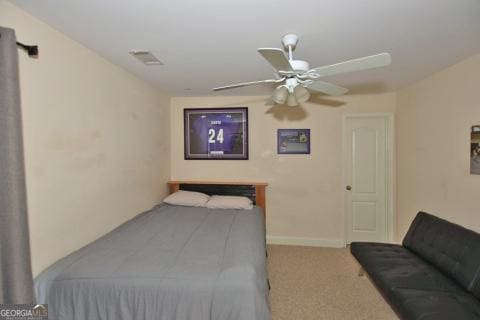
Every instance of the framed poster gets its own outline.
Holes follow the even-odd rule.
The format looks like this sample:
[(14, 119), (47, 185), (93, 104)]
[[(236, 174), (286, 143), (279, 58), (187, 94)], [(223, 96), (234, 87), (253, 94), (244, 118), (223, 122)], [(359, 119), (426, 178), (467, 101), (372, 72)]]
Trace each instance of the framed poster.
[(184, 109), (184, 156), (186, 160), (248, 160), (248, 107), (238, 107), (236, 108), (222, 108)]
[(480, 125), (478, 126), (472, 126), (471, 130), (470, 153), (470, 173), (473, 174), (480, 174)]
[(278, 129), (277, 134), (277, 154), (310, 154), (310, 129)]

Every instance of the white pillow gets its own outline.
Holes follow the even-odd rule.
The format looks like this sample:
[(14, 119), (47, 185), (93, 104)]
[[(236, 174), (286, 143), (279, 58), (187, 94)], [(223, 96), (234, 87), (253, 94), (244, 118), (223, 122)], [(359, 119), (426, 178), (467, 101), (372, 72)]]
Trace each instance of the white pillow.
[(187, 191), (181, 190), (171, 194), (164, 199), (163, 202), (174, 205), (188, 206), (201, 207), (205, 207), (206, 204), (210, 197), (204, 193)]
[(241, 196), (226, 196), (212, 195), (206, 205), (207, 208), (216, 209), (244, 209), (251, 210), (253, 207), (252, 201), (249, 198)]

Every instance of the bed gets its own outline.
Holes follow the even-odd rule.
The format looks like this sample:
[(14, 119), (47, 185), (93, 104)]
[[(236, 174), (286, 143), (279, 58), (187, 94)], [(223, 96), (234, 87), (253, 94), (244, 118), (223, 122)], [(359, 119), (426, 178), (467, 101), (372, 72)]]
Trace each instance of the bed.
[[(89, 319), (124, 320), (141, 319), (182, 320), (270, 320), (270, 311), (268, 299), (268, 283), (266, 269), (264, 211), (260, 206), (254, 206), (253, 210), (215, 209), (169, 205), (162, 203), (130, 220), (99, 239), (62, 259), (48, 268), (35, 279), (35, 289), (38, 303), (48, 303), (49, 319)], [(225, 194), (247, 195), (265, 208), (265, 184), (189, 182), (173, 181), (169, 183), (171, 192), (178, 190), (192, 190)]]

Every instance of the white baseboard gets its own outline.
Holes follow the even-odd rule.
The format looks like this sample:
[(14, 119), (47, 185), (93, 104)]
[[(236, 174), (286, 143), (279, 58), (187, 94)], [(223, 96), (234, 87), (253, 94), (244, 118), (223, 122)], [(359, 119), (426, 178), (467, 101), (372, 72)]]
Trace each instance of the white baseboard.
[(341, 248), (345, 247), (345, 243), (343, 240), (327, 239), (310, 238), (294, 237), (269, 236), (268, 236), (266, 238), (268, 244), (286, 245), (307, 246), (324, 247)]

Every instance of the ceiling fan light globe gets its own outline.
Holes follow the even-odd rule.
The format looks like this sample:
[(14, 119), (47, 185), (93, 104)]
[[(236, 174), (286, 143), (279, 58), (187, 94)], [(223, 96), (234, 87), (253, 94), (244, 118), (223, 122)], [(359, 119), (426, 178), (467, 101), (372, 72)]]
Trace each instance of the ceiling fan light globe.
[(275, 103), (280, 104), (285, 104), (286, 101), (289, 94), (288, 93), (288, 89), (284, 86), (278, 86), (274, 91), (272, 95), (272, 99)]
[(297, 102), (301, 104), (309, 100), (310, 96), (310, 94), (308, 90), (304, 87), (301, 85), (297, 85), (294, 90), (294, 95)]
[(296, 99), (294, 94), (289, 94), (287, 100), (287, 105), (291, 107), (298, 106), (299, 103), (298, 102)]

